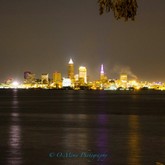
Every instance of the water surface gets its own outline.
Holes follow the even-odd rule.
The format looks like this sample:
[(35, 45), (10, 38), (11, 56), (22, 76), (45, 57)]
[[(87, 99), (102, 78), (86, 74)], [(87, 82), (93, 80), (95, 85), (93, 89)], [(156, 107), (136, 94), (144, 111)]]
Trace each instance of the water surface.
[[(74, 91), (70, 90), (66, 91), (48, 90), (0, 90), (0, 164), (7, 165), (52, 165), (56, 164), (61, 165), (116, 165), (154, 165), (158, 162), (165, 163), (165, 93), (156, 91), (149, 92), (149, 91), (136, 92), (122, 91)], [(98, 158), (104, 154), (105, 158)], [(91, 157), (95, 154), (96, 157)]]

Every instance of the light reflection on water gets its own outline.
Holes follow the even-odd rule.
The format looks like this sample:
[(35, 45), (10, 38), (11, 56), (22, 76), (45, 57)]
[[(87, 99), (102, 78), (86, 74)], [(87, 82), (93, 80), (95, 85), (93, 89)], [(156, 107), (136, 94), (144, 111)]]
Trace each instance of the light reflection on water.
[[(83, 152), (87, 152), (89, 151), (88, 146), (88, 133), (86, 128), (82, 128), (76, 125), (76, 122), (80, 122), (80, 126), (81, 124), (81, 122), (85, 122), (86, 118), (87, 120), (87, 115), (83, 114), (64, 114), (63, 117), (66, 121), (69, 121), (69, 123), (75, 122), (75, 125), (73, 126), (64, 127), (63, 130), (64, 136), (64, 140), (63, 149), (65, 153), (67, 152), (71, 152), (77, 154), (81, 154)], [(88, 163), (88, 159), (84, 158), (81, 158), (80, 156), (77, 158), (72, 158), (72, 163), (76, 163), (76, 162), (80, 164), (81, 161), (82, 165), (84, 163)], [(67, 163), (67, 162), (68, 161), (64, 162)]]
[(110, 139), (109, 139), (108, 132), (111, 131), (107, 129), (109, 128), (106, 128), (108, 121), (107, 117), (108, 118), (106, 114), (99, 114), (97, 120), (99, 127), (96, 138), (96, 141), (97, 153), (101, 155), (108, 155), (104, 158), (100, 158), (98, 162), (97, 161), (98, 165), (102, 165), (102, 164), (106, 165), (107, 164), (111, 164), (110, 160), (111, 156), (109, 149), (110, 148), (110, 144), (109, 140), (112, 140)]
[[(74, 120), (75, 124), (73, 129), (73, 127), (67, 127), (63, 128), (64, 136), (64, 140), (63, 149), (65, 152), (82, 153), (88, 154), (107, 155), (105, 159), (103, 156), (100, 158), (82, 157), (76, 160), (77, 159), (72, 159), (72, 162), (76, 162), (79, 164), (89, 164), (95, 164), (100, 165), (104, 164), (105, 165), (110, 163), (109, 161), (110, 153), (108, 153), (108, 151), (107, 146), (109, 149), (108, 136), (108, 132), (107, 128), (103, 128), (107, 125), (107, 118), (106, 114), (94, 115), (92, 116), (96, 119), (96, 123), (90, 125), (90, 117), (87, 116), (89, 115), (83, 114), (66, 114), (62, 116), (65, 120), (66, 121), (73, 122)], [(91, 135), (92, 131), (95, 130), (95, 134)], [(76, 127), (76, 123), (80, 123), (77, 125)], [(97, 147), (93, 148), (93, 145)], [(81, 126), (80, 122), (81, 123), (83, 124)], [(97, 135), (94, 137), (93, 135)]]
[(130, 165), (141, 165), (140, 154), (140, 140), (139, 123), (139, 116), (135, 115), (130, 115), (129, 118), (129, 126), (130, 130), (129, 128), (128, 139), (128, 145), (129, 149), (128, 151), (129, 157), (128, 155), (129, 160), (128, 161)]
[[(87, 132), (86, 132), (87, 130), (82, 128), (76, 127), (76, 122), (75, 123), (75, 124), (72, 128), (72, 126), (64, 128), (63, 130), (64, 134), (65, 144), (64, 143), (65, 149), (63, 150), (69, 151), (73, 150), (74, 151), (80, 151), (81, 148), (82, 151), (86, 151), (87, 149)], [(62, 116), (66, 119), (64, 120), (69, 120), (69, 122), (73, 122), (74, 121), (80, 122), (87, 118), (87, 115), (81, 114), (76, 115), (74, 114), (75, 115), (69, 114), (65, 115)], [(73, 147), (74, 145), (74, 149)]]
[(107, 130), (108, 132), (107, 128), (104, 127), (107, 125), (107, 115), (105, 114), (99, 114), (98, 117), (97, 122), (98, 120), (98, 125), (102, 126), (98, 129), (97, 142), (98, 153), (107, 153), (108, 151), (107, 152), (108, 140), (108, 134)]
[[(0, 161), (4, 161), (7, 165), (36, 164), (56, 164), (61, 165), (65, 164), (92, 165), (133, 165), (154, 164), (156, 161), (165, 163), (165, 142), (164, 137), (165, 127), (164, 106), (165, 104), (162, 100), (163, 95), (158, 95), (154, 96), (150, 95), (136, 95), (132, 101), (132, 95), (115, 95), (107, 93), (102, 94), (96, 93), (89, 93), (83, 92), (77, 93), (74, 90), (69, 96), (67, 93), (59, 94), (54, 91), (29, 91), (28, 95), (27, 92), (14, 90), (11, 95), (8, 95), (0, 102), (3, 106), (5, 108), (1, 110), (0, 114), (2, 118), (0, 125), (2, 134), (1, 139), (3, 144), (0, 145), (5, 151), (4, 153), (1, 151), (5, 158)], [(88, 158), (70, 159), (49, 158), (48, 156), (49, 152), (73, 152), (77, 153), (81, 152), (104, 153), (108, 153), (111, 157), (102, 162), (92, 161)], [(151, 98), (154, 102), (149, 102)], [(143, 101), (144, 97), (148, 100)]]
[(19, 125), (14, 125), (10, 127), (9, 134), (9, 143), (8, 141), (9, 146), (9, 150), (8, 153), (9, 151), (8, 160), (8, 165), (14, 164), (12, 165), (18, 165), (22, 164), (21, 151), (21, 129)]
[(11, 124), (9, 129), (9, 133), (8, 146), (9, 147), (8, 154), (8, 160), (7, 164), (10, 165), (20, 165), (22, 164), (22, 160), (21, 145), (21, 130), (19, 114), (19, 103), (17, 97), (17, 91), (16, 89), (12, 91), (15, 93), (13, 94), (12, 107), (11, 118)]

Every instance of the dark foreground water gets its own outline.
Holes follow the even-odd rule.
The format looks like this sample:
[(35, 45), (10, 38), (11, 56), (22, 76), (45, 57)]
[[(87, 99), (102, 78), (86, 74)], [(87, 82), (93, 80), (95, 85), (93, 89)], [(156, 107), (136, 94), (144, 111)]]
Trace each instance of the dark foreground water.
[(76, 165), (159, 165), (159, 163), (165, 163), (165, 93), (156, 91), (152, 92), (145, 91), (141, 92), (93, 91), (66, 91), (44, 90), (18, 90), (0, 90), (0, 165)]

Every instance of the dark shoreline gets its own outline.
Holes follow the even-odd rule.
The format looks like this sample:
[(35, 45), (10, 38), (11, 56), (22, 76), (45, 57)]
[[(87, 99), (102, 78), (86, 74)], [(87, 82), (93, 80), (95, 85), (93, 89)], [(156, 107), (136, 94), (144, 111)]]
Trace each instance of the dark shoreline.
[(27, 91), (25, 92), (32, 91), (52, 91), (67, 92), (81, 92), (85, 91), (98, 93), (104, 93), (119, 94), (165, 94), (165, 91), (163, 90), (156, 90), (152, 89), (144, 90), (143, 89), (137, 90), (98, 90), (82, 89), (78, 90), (70, 89), (52, 89), (36, 88), (23, 89), (21, 88), (2, 88), (1, 87), (0, 92), (5, 91)]

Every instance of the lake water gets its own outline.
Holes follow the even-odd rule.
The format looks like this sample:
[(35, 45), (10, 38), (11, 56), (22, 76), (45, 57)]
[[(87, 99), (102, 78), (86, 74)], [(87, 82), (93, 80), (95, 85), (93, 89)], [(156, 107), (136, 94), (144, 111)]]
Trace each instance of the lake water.
[(0, 165), (88, 165), (159, 165), (159, 163), (165, 164), (165, 92), (157, 91), (143, 91), (139, 92), (119, 91), (94, 91), (52, 90), (24, 90), (10, 89), (8, 90), (0, 90)]

